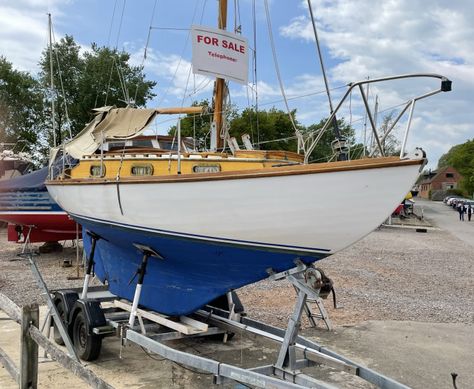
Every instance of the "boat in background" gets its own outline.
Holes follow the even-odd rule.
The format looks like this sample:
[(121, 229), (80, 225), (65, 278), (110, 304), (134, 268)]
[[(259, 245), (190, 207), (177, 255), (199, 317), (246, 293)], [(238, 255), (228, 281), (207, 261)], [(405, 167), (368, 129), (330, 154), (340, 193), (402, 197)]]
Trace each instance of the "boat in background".
[[(233, 290), (268, 277), (271, 273), (289, 270), (299, 263), (310, 264), (348, 247), (374, 230), (390, 215), (415, 182), (427, 160), (423, 150), (405, 151), (415, 101), (451, 89), (451, 81), (438, 74), (412, 74), (363, 81), (352, 83), (305, 154), (279, 150), (272, 151), (232, 148), (227, 153), (224, 142), (233, 143), (225, 132), (222, 103), (226, 89), (223, 78), (216, 79), (211, 149), (203, 151), (182, 149), (180, 120), (177, 121), (177, 150), (143, 150), (124, 147), (120, 150), (104, 151), (103, 141), (130, 140), (146, 131), (159, 114), (205, 114), (201, 107), (144, 109), (107, 107), (97, 110), (94, 120), (73, 140), (52, 152), (50, 179), (46, 183), (52, 198), (84, 228), (84, 246), (97, 277), (108, 286), (113, 294), (160, 313), (173, 316), (189, 314), (215, 299)], [(354, 90), (360, 90), (378, 149), (367, 158), (308, 164), (309, 156), (323, 133), (334, 125), (338, 111)], [(378, 133), (363, 89), (367, 84), (426, 76), (441, 82), (441, 86), (433, 91), (410, 99), (390, 128), (382, 134)], [(385, 156), (382, 146), (384, 139), (407, 110), (410, 114), (399, 156)], [(77, 162), (59, 169), (54, 157), (63, 153)], [(219, 28), (225, 28), (225, 13), (220, 9)], [(344, 152), (343, 140), (339, 138), (337, 150)], [(138, 272), (138, 286), (131, 281)]]
[(0, 143), (0, 181), (6, 180), (20, 176), (31, 172), (33, 168), (33, 164), (30, 156), (28, 153), (22, 152), (17, 153), (10, 149), (4, 147), (13, 146), (14, 148), (15, 144), (13, 143)]
[(23, 243), (27, 240), (32, 243), (39, 242), (55, 242), (76, 239), (79, 232), (75, 221), (53, 201), (46, 188), (45, 182), (49, 169), (46, 167), (37, 171), (21, 176), (0, 182), (0, 220), (8, 223), (8, 241)]

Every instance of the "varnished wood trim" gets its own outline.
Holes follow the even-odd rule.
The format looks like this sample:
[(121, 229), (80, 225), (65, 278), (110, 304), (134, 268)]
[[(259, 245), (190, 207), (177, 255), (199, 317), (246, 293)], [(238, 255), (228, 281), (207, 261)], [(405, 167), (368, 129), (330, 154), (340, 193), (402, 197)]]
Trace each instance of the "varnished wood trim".
[(314, 174), (360, 170), (376, 169), (403, 166), (416, 165), (421, 165), (424, 161), (423, 159), (417, 160), (401, 160), (397, 157), (386, 157), (384, 158), (364, 159), (349, 161), (341, 161), (304, 165), (295, 165), (257, 169), (234, 171), (215, 173), (195, 173), (178, 175), (147, 177), (121, 177), (119, 181), (112, 179), (74, 179), (47, 181), (46, 185), (71, 185), (116, 184), (118, 181), (120, 184), (139, 183), (143, 184), (154, 183), (186, 182), (241, 179), (287, 176), (291, 175)]

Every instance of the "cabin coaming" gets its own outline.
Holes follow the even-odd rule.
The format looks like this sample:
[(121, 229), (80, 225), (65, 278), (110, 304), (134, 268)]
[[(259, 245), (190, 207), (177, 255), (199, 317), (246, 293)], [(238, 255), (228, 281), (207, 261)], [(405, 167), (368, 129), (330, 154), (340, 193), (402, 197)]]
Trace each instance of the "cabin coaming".
[(180, 165), (180, 174), (191, 174), (214, 173), (263, 169), (286, 164), (298, 164), (302, 162), (303, 157), (297, 153), (279, 151), (271, 152), (262, 151), (240, 152), (235, 156), (222, 153), (182, 153), (178, 163), (178, 154), (167, 151), (159, 152), (136, 151), (128, 150), (124, 153), (107, 153), (103, 155), (97, 154), (83, 157), (77, 165), (71, 169), (67, 169), (62, 179), (87, 179), (91, 178), (114, 179), (119, 176), (123, 178), (130, 177), (163, 176), (178, 175), (178, 165)]
[[(367, 158), (348, 161), (339, 161), (309, 164), (298, 163), (293, 161), (244, 159), (232, 157), (222, 158), (214, 155), (203, 158), (197, 158), (190, 156), (183, 156), (179, 163), (176, 155), (158, 157), (155, 155), (146, 157), (142, 155), (115, 157), (105, 156), (101, 160), (100, 156), (87, 157), (72, 169), (67, 169), (59, 176), (47, 181), (47, 186), (62, 185), (85, 185), (125, 183), (160, 183), (183, 182), (215, 180), (226, 180), (312, 174), (372, 169), (413, 165), (420, 165), (420, 169), (427, 162), (425, 158), (401, 160), (397, 157)], [(177, 174), (178, 164), (181, 164), (181, 174)]]

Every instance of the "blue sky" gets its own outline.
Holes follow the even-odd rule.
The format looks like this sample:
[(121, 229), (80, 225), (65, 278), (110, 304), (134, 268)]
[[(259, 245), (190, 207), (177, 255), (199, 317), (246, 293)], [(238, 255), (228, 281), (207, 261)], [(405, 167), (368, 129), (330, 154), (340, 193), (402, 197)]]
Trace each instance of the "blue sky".
[[(421, 146), (426, 150), (431, 167), (435, 167), (439, 156), (453, 145), (474, 138), (473, 90), (474, 86), (474, 7), (469, 0), (449, 1), (394, 0), (381, 2), (373, 0), (312, 0), (331, 88), (336, 88), (355, 80), (415, 72), (440, 73), (453, 80), (453, 92), (438, 95), (417, 105), (408, 147)], [(127, 50), (137, 65), (141, 63), (155, 0), (126, 1), (122, 0), (22, 0), (12, 1), (0, 0), (0, 52), (19, 69), (36, 72), (41, 52), (47, 42), (47, 12), (52, 13), (56, 40), (68, 33), (86, 50), (91, 42)], [(328, 106), (324, 89), (307, 8), (307, 0), (281, 1), (269, 1), (273, 34), (285, 90), (290, 100), (290, 109), (297, 109), (297, 119), (308, 126), (328, 115)], [(188, 31), (153, 30), (148, 50), (148, 58), (144, 63), (146, 76), (157, 81), (156, 97), (148, 106), (175, 106), (183, 104), (210, 97), (213, 82), (201, 76), (190, 76), (187, 88), (191, 54), (190, 42), (185, 46)], [(216, 0), (157, 0), (152, 25), (156, 27), (187, 28), (193, 23), (216, 26)], [(275, 107), (284, 109), (271, 53), (263, 0), (256, 0), (258, 75), (257, 89), (261, 108)], [(371, 106), (377, 93), (380, 110), (388, 110), (412, 96), (437, 87), (438, 82), (417, 82), (412, 83), (402, 82), (374, 89), (371, 96)], [(252, 14), (252, 0), (239, 0), (238, 4), (243, 34), (253, 47)], [(252, 99), (252, 89), (231, 82), (231, 101), (244, 109)], [(348, 122), (351, 117), (360, 139), (362, 132), (361, 101), (354, 96), (351, 108), (345, 107), (343, 115)], [(229, 30), (234, 28), (234, 0), (229, 0)], [(333, 92), (336, 102), (344, 89), (338, 89)], [(193, 92), (193, 86), (201, 87), (200, 91)]]

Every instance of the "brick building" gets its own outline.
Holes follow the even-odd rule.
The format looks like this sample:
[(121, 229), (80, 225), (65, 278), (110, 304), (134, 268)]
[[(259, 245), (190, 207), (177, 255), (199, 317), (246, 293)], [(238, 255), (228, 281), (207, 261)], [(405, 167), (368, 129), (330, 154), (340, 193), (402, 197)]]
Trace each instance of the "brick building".
[(419, 187), (419, 191), (418, 195), (423, 198), (430, 198), (430, 192), (432, 200), (438, 197), (444, 197), (447, 190), (458, 188), (458, 184), (462, 177), (460, 174), (455, 168), (448, 166), (434, 171), (430, 171), (422, 174), (422, 179), (418, 185)]

